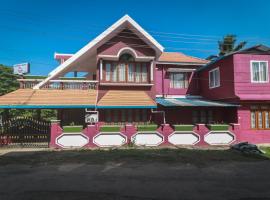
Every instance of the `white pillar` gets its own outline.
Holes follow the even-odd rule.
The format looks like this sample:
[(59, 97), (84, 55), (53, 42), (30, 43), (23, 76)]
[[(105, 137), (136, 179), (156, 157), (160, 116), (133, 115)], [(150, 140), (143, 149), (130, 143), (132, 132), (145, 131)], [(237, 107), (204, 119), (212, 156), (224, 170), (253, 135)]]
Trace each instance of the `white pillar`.
[(100, 63), (100, 71), (99, 69), (100, 73), (100, 80), (104, 79), (103, 78), (103, 60), (101, 58)]

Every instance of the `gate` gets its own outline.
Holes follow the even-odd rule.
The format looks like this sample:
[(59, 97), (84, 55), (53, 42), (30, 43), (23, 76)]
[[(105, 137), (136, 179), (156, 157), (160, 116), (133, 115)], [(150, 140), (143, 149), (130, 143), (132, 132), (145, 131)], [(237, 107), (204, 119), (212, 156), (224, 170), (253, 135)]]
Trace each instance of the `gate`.
[(48, 146), (50, 139), (50, 122), (43, 120), (37, 120), (32, 118), (28, 118), (16, 117), (18, 118), (13, 118), (2, 122), (2, 124), (0, 124), (0, 146), (15, 147), (48, 147)]

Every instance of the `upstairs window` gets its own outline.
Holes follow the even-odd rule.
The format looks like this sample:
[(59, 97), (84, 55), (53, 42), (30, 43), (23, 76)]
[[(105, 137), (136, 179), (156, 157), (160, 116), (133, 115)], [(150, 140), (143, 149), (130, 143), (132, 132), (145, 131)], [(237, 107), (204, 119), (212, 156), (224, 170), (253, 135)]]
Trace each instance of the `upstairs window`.
[(268, 62), (266, 61), (251, 61), (251, 82), (256, 83), (262, 83), (269, 82), (268, 75)]
[(132, 83), (148, 83), (149, 80), (148, 63), (139, 63), (141, 62), (133, 63), (109, 62), (107, 61), (104, 68), (105, 72), (105, 81), (108, 82), (112, 82), (123, 83), (127, 82)]
[(220, 72), (219, 68), (216, 68), (210, 71), (209, 72), (209, 88), (215, 88), (220, 86)]
[(170, 73), (170, 88), (183, 89), (188, 87), (188, 74), (186, 73)]

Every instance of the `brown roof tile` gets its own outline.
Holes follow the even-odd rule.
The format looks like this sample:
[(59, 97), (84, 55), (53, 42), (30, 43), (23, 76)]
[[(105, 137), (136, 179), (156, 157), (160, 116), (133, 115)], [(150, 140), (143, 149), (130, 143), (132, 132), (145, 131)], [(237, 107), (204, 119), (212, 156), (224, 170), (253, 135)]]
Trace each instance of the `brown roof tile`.
[(109, 90), (101, 99), (98, 103), (98, 106), (156, 106), (156, 104), (154, 100), (144, 91), (130, 90)]
[(209, 61), (202, 59), (186, 55), (182, 53), (176, 52), (163, 52), (159, 58), (158, 59), (159, 62), (168, 62), (191, 63), (205, 64), (209, 62)]
[(2, 96), (0, 96), (0, 105), (94, 105), (96, 100), (96, 91), (94, 90), (49, 90), (43, 89), (39, 90), (27, 89), (19, 89), (15, 91)]

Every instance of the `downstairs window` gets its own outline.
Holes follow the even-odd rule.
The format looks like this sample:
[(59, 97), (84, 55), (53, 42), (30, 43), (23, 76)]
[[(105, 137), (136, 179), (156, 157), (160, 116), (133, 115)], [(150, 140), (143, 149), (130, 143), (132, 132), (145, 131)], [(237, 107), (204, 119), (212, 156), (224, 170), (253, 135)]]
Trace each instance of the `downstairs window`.
[(255, 129), (262, 130), (270, 129), (270, 112), (270, 108), (266, 106), (252, 106), (251, 109), (250, 119), (251, 125), (251, 129)]

